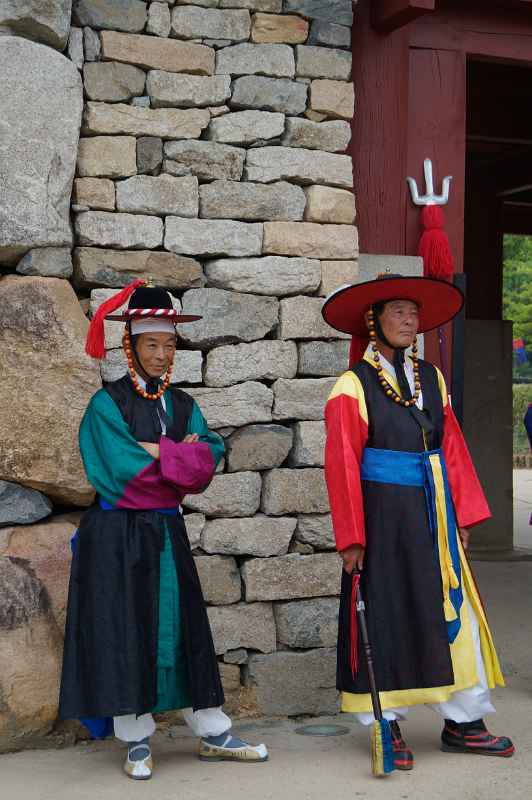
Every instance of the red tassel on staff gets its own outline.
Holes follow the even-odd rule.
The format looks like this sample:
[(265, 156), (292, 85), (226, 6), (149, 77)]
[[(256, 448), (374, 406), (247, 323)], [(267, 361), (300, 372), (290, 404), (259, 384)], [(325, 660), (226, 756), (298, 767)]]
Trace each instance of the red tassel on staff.
[(421, 222), (423, 229), (418, 248), (418, 255), (422, 257), (424, 262), (424, 276), (448, 281), (452, 280), (454, 269), (453, 258), (450, 250), (449, 239), (444, 230), (444, 215), (441, 206), (435, 205), (425, 205), (421, 213)]
[(358, 627), (356, 601), (357, 591), (360, 580), (360, 575), (357, 573), (352, 573), (352, 580), (351, 601), (350, 614), (350, 666), (353, 680), (358, 670)]
[(108, 300), (101, 304), (91, 320), (85, 343), (85, 350), (88, 355), (96, 359), (103, 359), (105, 355), (104, 324), (104, 318), (109, 314), (116, 310), (127, 301), (135, 289), (142, 285), (146, 285), (146, 281), (142, 279), (137, 279)]

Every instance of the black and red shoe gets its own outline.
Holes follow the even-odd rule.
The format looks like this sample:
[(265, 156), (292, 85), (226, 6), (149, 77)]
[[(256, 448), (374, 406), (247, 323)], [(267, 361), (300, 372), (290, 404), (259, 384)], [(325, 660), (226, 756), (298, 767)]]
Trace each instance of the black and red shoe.
[(482, 719), (466, 723), (458, 723), (446, 719), (444, 728), (441, 735), (442, 745), (441, 749), (445, 752), (468, 753), (491, 756), (504, 757), (510, 757), (514, 754), (515, 748), (511, 740), (507, 737), (501, 737), (493, 736), (487, 729)]
[(413, 752), (407, 746), (403, 738), (399, 725), (396, 721), (391, 721), (390, 726), (392, 739), (392, 743), (394, 755), (394, 765), (397, 770), (412, 770), (414, 765), (414, 759)]

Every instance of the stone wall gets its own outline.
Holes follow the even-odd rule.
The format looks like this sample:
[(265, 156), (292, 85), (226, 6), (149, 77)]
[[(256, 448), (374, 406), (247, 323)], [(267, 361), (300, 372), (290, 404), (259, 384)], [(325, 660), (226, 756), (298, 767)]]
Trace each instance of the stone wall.
[[(76, 431), (86, 403), (99, 384), (125, 373), (120, 324), (107, 323), (108, 354), (100, 370), (82, 351), (87, 318), (104, 299), (135, 277), (148, 277), (169, 289), (185, 312), (203, 314), (202, 322), (181, 326), (173, 379), (197, 399), (209, 422), (226, 440), (226, 459), (206, 492), (185, 501), (188, 530), (204, 591), (231, 712), (289, 714), (332, 712), (336, 707), (334, 652), (340, 567), (334, 546), (323, 474), (324, 402), (337, 374), (346, 367), (348, 343), (321, 321), (323, 297), (336, 286), (356, 280), (358, 251), (351, 159), (346, 153), (354, 104), (350, 47), (352, 0), (196, 0), (190, 3), (131, 0), (73, 0), (58, 0), (44, 4), (35, 2), (0, 2), (0, 94), (0, 110), (7, 115), (7, 136), (0, 144), (8, 192), (0, 201), (0, 297), (10, 312), (0, 319), (0, 360), (16, 402), (8, 405), (0, 423), (4, 447), (0, 461), (0, 567), (6, 576), (0, 585), (0, 649), (9, 648), (11, 670), (0, 670), (0, 748), (16, 747), (56, 732), (56, 697), (72, 520), (93, 499), (76, 450)], [(37, 651), (31, 667), (27, 662), (27, 641), (34, 634)], [(37, 680), (34, 663), (46, 663), (46, 681)], [(40, 717), (29, 714), (33, 706), (43, 709)], [(22, 686), (32, 690), (23, 703)]]

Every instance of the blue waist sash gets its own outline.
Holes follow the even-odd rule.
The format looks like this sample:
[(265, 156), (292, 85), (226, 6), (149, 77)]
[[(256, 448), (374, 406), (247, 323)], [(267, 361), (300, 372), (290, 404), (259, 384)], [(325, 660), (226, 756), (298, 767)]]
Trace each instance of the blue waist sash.
[(436, 558), (441, 569), (444, 607), (449, 643), (454, 641), (460, 629), (460, 611), (463, 601), (463, 594), (461, 582), (461, 570), (456, 519), (442, 449), (417, 453), (369, 448), (365, 448), (361, 468), (361, 480), (388, 484), (419, 487), (424, 489), (430, 528)]
[[(178, 508), (168, 508), (164, 509), (143, 509), (141, 510), (153, 511), (157, 513), (174, 516), (180, 513)], [(108, 502), (99, 496), (98, 498), (98, 502), (102, 510), (129, 510), (127, 509), (119, 509)]]
[[(128, 510), (126, 509), (118, 509), (100, 496), (98, 496), (98, 503), (101, 509), (105, 511), (112, 510)], [(178, 508), (173, 509), (147, 509), (164, 515), (177, 516), (180, 512)], [(74, 553), (77, 545), (78, 531), (77, 529), (71, 538), (70, 543), (72, 552)]]

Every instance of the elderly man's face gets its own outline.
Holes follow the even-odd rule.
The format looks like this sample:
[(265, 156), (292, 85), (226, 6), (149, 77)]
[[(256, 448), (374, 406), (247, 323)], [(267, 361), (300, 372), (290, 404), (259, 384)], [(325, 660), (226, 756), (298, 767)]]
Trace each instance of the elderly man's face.
[(137, 353), (144, 369), (150, 378), (157, 378), (162, 376), (166, 372), (174, 357), (176, 346), (175, 335), (165, 332), (159, 332), (155, 333), (144, 333), (139, 335), (136, 344)]
[(390, 344), (395, 348), (407, 348), (411, 346), (418, 331), (419, 327), (419, 320), (418, 307), (414, 302), (407, 300), (395, 300), (386, 303), (382, 312), (379, 318), (383, 333)]

